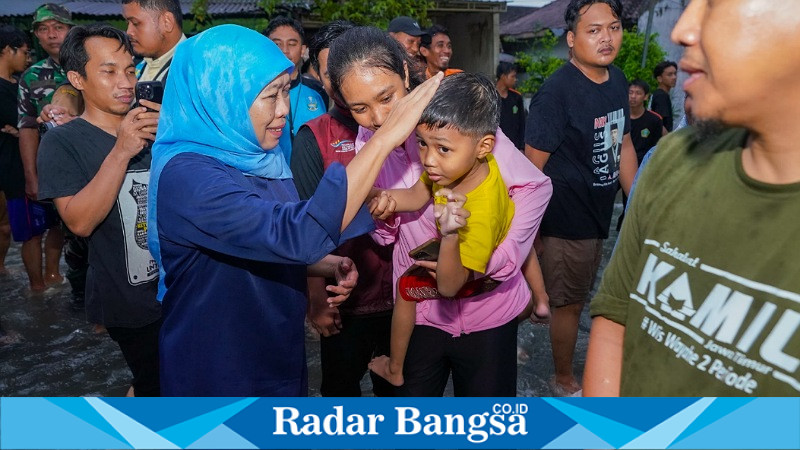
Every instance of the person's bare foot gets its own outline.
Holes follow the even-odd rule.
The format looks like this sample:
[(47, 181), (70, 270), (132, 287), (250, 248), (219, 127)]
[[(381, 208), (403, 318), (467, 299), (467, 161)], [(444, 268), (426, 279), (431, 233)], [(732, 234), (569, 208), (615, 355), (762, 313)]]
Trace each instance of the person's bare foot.
[(65, 279), (64, 278), (64, 277), (57, 273), (53, 274), (49, 274), (45, 276), (44, 281), (46, 287), (50, 287), (58, 285), (63, 283)]
[(548, 382), (554, 397), (569, 397), (573, 396), (582, 389), (581, 387), (573, 377), (567, 377), (563, 379), (559, 377), (554, 377)]
[(93, 333), (98, 334), (99, 334), (107, 332), (106, 328), (104, 325), (98, 324), (92, 324), (92, 329)]
[(395, 386), (402, 386), (404, 383), (404, 379), (401, 370), (397, 372), (392, 371), (390, 364), (390, 358), (384, 355), (373, 358), (371, 362), (368, 364), (368, 368), (373, 372), (386, 380)]
[(29, 287), (29, 294), (34, 295), (42, 294), (47, 288), (47, 286), (43, 284), (37, 284), (30, 284)]

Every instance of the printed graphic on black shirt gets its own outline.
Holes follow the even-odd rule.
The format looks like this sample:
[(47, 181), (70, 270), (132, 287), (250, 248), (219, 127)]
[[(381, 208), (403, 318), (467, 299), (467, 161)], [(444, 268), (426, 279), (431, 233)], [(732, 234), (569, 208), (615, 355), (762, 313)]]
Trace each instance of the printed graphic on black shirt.
[(625, 111), (621, 108), (602, 116), (594, 119), (594, 133), (593, 154), (592, 158), (594, 179), (593, 186), (604, 187), (615, 183), (619, 176), (619, 166), (622, 140), (624, 132), (625, 120)]
[(125, 257), (128, 281), (132, 285), (137, 285), (156, 279), (158, 275), (158, 266), (148, 250), (147, 241), (147, 201), (150, 171), (127, 172), (118, 198), (119, 212), (122, 224), (125, 246)]

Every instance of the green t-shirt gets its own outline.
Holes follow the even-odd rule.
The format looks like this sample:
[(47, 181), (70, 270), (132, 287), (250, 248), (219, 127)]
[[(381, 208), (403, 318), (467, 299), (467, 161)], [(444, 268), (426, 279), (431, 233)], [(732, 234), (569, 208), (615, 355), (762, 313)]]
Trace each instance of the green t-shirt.
[(700, 143), (694, 129), (688, 128), (663, 138), (639, 182), (614, 254), (591, 306), (591, 316), (601, 316), (625, 326), (621, 394), (629, 396), (798, 396), (800, 388), (800, 184), (770, 185), (748, 178), (742, 167), (742, 148), (748, 136), (744, 130), (728, 130)]

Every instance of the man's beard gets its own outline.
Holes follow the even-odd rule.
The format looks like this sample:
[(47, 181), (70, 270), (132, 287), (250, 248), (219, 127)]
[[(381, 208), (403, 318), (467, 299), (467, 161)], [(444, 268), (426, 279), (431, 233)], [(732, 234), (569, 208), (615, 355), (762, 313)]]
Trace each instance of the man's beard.
[(705, 120), (696, 120), (692, 126), (697, 130), (695, 137), (695, 139), (699, 144), (719, 134), (727, 128), (722, 122), (714, 119), (707, 119)]

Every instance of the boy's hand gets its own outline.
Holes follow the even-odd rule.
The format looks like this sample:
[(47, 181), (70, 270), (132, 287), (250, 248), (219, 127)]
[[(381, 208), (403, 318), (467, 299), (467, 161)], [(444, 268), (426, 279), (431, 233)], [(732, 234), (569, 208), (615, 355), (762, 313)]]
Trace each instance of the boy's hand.
[[(443, 236), (449, 235), (455, 233), (467, 224), (467, 218), (471, 216), (470, 212), (463, 208), (466, 198), (463, 194), (456, 193), (447, 188), (443, 188), (435, 193), (434, 210), (434, 216), (436, 219)], [(446, 199), (446, 203), (442, 204), (440, 198)]]
[(371, 199), (368, 206), (372, 217), (377, 220), (386, 220), (394, 214), (396, 207), (396, 202), (386, 191), (379, 192), (381, 193)]

